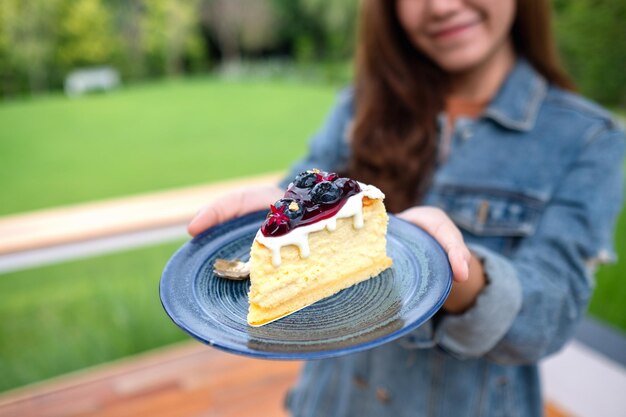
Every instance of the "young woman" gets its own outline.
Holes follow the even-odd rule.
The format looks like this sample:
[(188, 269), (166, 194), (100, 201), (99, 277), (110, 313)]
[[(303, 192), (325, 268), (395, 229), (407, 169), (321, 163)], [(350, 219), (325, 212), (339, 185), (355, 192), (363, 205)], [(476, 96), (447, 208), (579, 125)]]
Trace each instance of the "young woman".
[[(294, 416), (395, 416), (539, 416), (543, 413), (536, 362), (559, 349), (570, 337), (584, 312), (592, 290), (594, 266), (610, 259), (612, 230), (621, 205), (624, 134), (605, 111), (571, 92), (572, 84), (559, 66), (550, 29), (548, 0), (363, 0), (362, 5), (354, 88), (343, 92), (320, 133), (312, 141), (309, 155), (295, 166), (286, 179), (313, 167), (345, 174), (380, 187), (385, 192), (387, 208), (430, 232), (447, 251), (456, 282), (442, 310), (430, 321), (406, 337), (369, 351), (344, 357), (308, 363), (287, 401)], [(191, 235), (240, 214), (264, 208), (282, 196), (281, 187), (269, 187), (236, 191), (202, 210), (189, 226)]]

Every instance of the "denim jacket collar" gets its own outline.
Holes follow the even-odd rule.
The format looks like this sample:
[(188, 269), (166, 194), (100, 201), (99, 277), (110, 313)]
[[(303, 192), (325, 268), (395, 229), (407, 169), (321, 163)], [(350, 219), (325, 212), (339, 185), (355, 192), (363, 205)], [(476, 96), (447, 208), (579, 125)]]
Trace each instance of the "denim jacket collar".
[(530, 131), (534, 126), (539, 108), (547, 92), (547, 82), (524, 58), (518, 58), (517, 62), (495, 97), (486, 109), (484, 116), (509, 129), (523, 131)]

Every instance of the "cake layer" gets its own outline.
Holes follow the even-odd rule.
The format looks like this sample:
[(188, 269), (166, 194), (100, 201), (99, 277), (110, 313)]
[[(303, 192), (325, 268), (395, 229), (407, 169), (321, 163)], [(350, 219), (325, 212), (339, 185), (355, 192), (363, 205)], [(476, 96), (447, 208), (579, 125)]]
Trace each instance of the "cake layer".
[(268, 308), (264, 308), (251, 302), (248, 315), (248, 323), (253, 326), (260, 326), (286, 316), (310, 305), (318, 301), (331, 296), (346, 288), (366, 280), (379, 274), (386, 269), (391, 266), (391, 258), (385, 257), (377, 260), (369, 267), (360, 271), (336, 276), (337, 280), (322, 286), (308, 287), (299, 292), (297, 296), (292, 298), (281, 304)]
[(386, 256), (386, 232), (388, 219), (382, 200), (363, 197), (363, 222), (361, 228), (354, 228), (354, 217), (337, 219), (335, 231), (330, 231), (326, 229), (310, 233), (308, 237), (309, 257), (301, 257), (300, 251), (296, 245), (287, 245), (280, 249), (281, 264), (277, 267), (272, 264), (272, 251), (256, 240), (251, 250), (251, 286), (249, 294), (250, 304), (249, 323), (260, 325), (295, 311), (377, 274), (391, 265), (391, 259)]

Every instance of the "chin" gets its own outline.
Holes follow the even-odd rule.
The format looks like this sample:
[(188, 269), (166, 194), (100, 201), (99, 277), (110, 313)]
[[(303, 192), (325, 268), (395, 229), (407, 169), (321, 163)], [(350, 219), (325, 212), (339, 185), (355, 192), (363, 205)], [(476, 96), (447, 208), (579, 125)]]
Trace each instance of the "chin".
[(441, 55), (435, 59), (436, 63), (446, 72), (451, 73), (459, 73), (468, 71), (475, 68), (488, 59), (488, 50), (486, 50), (477, 46), (470, 46), (464, 48), (446, 53)]

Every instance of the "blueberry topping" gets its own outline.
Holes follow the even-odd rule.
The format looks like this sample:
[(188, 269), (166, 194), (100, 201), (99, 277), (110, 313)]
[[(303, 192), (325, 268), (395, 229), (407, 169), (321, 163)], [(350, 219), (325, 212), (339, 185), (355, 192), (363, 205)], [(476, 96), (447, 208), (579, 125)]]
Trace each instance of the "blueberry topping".
[(301, 217), (304, 211), (302, 202), (298, 202), (297, 200), (289, 198), (284, 198), (277, 201), (274, 205), (277, 209), (281, 209), (284, 214), (291, 220), (295, 220)]
[(284, 222), (280, 222), (269, 218), (262, 224), (261, 231), (265, 236), (277, 236), (282, 235), (288, 233), (290, 229), (288, 223)]
[(298, 175), (285, 192), (283, 197), (270, 207), (270, 212), (261, 228), (261, 232), (266, 236), (281, 236), (300, 226), (308, 225), (323, 219), (329, 218), (339, 211), (348, 198), (359, 193), (361, 189), (358, 182), (349, 178), (340, 177), (335, 173), (329, 173), (314, 168)]
[(287, 198), (283, 198), (278, 200), (274, 203), (274, 207), (277, 209), (282, 209), (282, 207), (285, 207), (285, 211), (292, 201), (296, 201), (293, 199)]
[(266, 235), (275, 235), (287, 233), (289, 229), (289, 219), (284, 212), (284, 208), (279, 208), (274, 205), (270, 205), (270, 211), (266, 219), (261, 228), (261, 232)]
[(316, 184), (311, 191), (311, 200), (316, 203), (329, 204), (336, 202), (341, 196), (341, 189), (336, 185), (332, 182), (328, 181), (323, 181)]
[(347, 178), (343, 177), (337, 179), (334, 181), (335, 185), (342, 190), (344, 194), (351, 193), (357, 193), (361, 191), (360, 187), (357, 181)]
[(301, 188), (311, 188), (315, 185), (317, 181), (317, 177), (315, 172), (302, 172), (295, 178), (294, 183), (295, 186)]
[(335, 173), (328, 173), (327, 175), (323, 176), (323, 179), (329, 181), (334, 181), (340, 177)]

